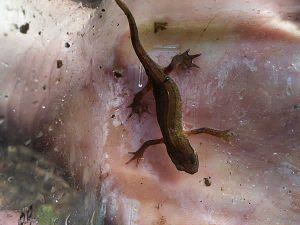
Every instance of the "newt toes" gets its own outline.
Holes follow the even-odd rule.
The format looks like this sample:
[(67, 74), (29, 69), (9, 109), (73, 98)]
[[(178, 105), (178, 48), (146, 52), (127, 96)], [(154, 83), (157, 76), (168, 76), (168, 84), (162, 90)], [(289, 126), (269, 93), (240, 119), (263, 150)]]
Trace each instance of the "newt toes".
[(229, 130), (224, 130), (220, 137), (222, 139), (231, 145), (232, 145), (232, 142), (235, 137), (236, 137), (236, 133), (233, 132), (232, 129), (227, 129)]
[(134, 156), (127, 161), (126, 164), (128, 164), (133, 161), (136, 160), (136, 166), (138, 166), (139, 162), (143, 159), (143, 155), (145, 151), (149, 146), (159, 144), (164, 143), (163, 137), (159, 139), (149, 140), (143, 143), (143, 145), (135, 152), (129, 152), (129, 154), (133, 154)]
[(199, 67), (199, 66), (193, 63), (193, 59), (197, 58), (197, 57), (201, 56), (201, 53), (197, 54), (191, 55), (188, 54), (190, 50), (189, 48), (188, 50), (187, 50), (183, 53), (174, 57), (173, 59), (176, 60), (178, 60), (178, 65), (183, 67), (184, 69), (188, 69), (192, 67), (200, 68)]
[(144, 103), (140, 102), (134, 102), (132, 103), (131, 104), (127, 106), (127, 108), (131, 108), (131, 112), (127, 118), (128, 120), (133, 114), (137, 114), (140, 122), (142, 114), (146, 112), (146, 113), (150, 113), (148, 109), (148, 105)]
[(190, 50), (191, 49), (187, 49), (186, 51), (181, 54), (176, 55), (173, 57), (171, 62), (164, 70), (165, 73), (169, 73), (173, 70), (177, 68), (180, 68), (186, 70), (193, 67), (197, 68), (201, 68), (199, 66), (193, 63), (193, 60), (198, 57), (201, 56), (201, 53), (197, 54), (191, 55), (188, 54)]
[(128, 160), (125, 164), (128, 164), (135, 160), (136, 160), (136, 168), (140, 162), (143, 158), (143, 153), (142, 153), (139, 151), (136, 152), (128, 152), (129, 154), (133, 154), (133, 157)]

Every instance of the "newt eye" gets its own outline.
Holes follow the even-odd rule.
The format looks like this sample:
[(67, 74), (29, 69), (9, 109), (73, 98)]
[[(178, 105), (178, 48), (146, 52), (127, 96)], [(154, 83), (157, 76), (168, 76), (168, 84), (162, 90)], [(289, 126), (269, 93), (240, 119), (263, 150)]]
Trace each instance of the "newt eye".
[(170, 77), (168, 76), (166, 76), (164, 80), (164, 84), (165, 83), (170, 80)]

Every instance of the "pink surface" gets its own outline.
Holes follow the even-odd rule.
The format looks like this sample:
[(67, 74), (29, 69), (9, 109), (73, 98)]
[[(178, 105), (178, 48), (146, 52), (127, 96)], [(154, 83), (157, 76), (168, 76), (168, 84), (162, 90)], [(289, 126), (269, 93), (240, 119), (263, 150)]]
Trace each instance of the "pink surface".
[[(1, 33), (8, 33), (0, 37), (0, 75), (0, 114), (3, 120), (0, 127), (0, 133), (12, 143), (31, 139), (36, 148), (48, 151), (55, 160), (70, 169), (83, 189), (93, 192), (100, 192), (103, 202), (106, 206), (107, 220), (123, 224), (175, 224), (269, 225), (298, 225), (300, 220), (300, 153), (299, 149), (300, 119), (300, 59), (299, 30), (296, 18), (297, 13), (295, 1), (285, 1), (285, 6), (279, 1), (171, 1), (126, 1), (140, 24), (142, 42), (155, 61), (166, 66), (172, 56), (189, 48), (193, 54), (201, 52), (201, 56), (194, 61), (201, 68), (174, 72), (173, 76), (182, 93), (185, 130), (206, 126), (221, 129), (230, 129), (238, 135), (231, 145), (206, 135), (196, 135), (190, 138), (191, 143), (198, 153), (200, 163), (199, 172), (193, 176), (176, 170), (167, 155), (163, 145), (151, 147), (145, 155), (145, 159), (137, 169), (134, 164), (124, 165), (130, 156), (127, 152), (137, 150), (143, 141), (161, 136), (155, 117), (154, 101), (151, 93), (146, 97), (151, 113), (144, 115), (140, 122), (136, 116), (126, 120), (130, 110), (126, 107), (132, 101), (134, 93), (138, 91), (140, 65), (133, 51), (129, 38), (127, 21), (122, 12), (113, 1), (104, 1), (98, 10), (85, 9), (72, 2), (49, 1), (38, 1), (25, 4), (20, 0), (0, 4)], [(25, 21), (30, 21), (30, 31), (25, 35), (10, 29), (9, 24), (21, 24)], [(166, 30), (153, 35), (152, 26), (153, 20), (166, 21), (170, 24)], [(26, 7), (26, 16), (20, 18), (18, 13), (6, 10), (6, 4)], [(124, 77), (117, 79), (113, 74), (114, 69), (120, 71)], [(59, 59), (63, 61), (63, 67), (58, 69), (55, 62)], [(203, 178), (210, 178), (211, 186), (205, 186)], [(70, 42), (71, 48), (64, 48), (64, 42)], [(143, 82), (147, 81), (144, 73)]]

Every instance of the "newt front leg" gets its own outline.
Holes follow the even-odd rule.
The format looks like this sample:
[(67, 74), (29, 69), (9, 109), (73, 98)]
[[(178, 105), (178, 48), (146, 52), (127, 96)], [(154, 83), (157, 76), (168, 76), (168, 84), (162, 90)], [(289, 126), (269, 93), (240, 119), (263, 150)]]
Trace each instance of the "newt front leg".
[[(163, 69), (164, 73), (168, 75), (169, 74), (177, 68), (182, 68), (180, 69), (186, 70), (193, 67), (199, 68), (200, 67), (193, 63), (193, 59), (194, 59), (200, 56), (201, 54), (190, 55), (188, 54), (190, 50), (189, 49), (184, 52), (180, 54), (175, 55), (172, 59), (169, 65)], [(152, 84), (150, 80), (148, 78), (148, 81), (146, 85), (142, 90), (135, 94), (133, 101), (128, 107), (131, 108), (131, 112), (128, 117), (129, 119), (133, 114), (137, 114), (140, 120), (142, 115), (144, 112), (148, 112), (148, 107), (144, 102), (143, 104), (142, 100), (147, 93), (151, 90), (152, 90)]]

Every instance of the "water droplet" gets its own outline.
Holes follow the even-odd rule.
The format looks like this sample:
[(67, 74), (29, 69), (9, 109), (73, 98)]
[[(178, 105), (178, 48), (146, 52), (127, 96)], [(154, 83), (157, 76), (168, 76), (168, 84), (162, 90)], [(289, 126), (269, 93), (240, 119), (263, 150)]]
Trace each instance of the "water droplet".
[(139, 76), (138, 83), (138, 87), (141, 87), (139, 88), (143, 87), (144, 72), (144, 69), (141, 63), (139, 66)]
[(0, 63), (5, 67), (8, 67), (10, 65), (8, 63), (4, 62)]
[(286, 93), (288, 96), (292, 95), (292, 78), (290, 77), (287, 78), (286, 89)]
[(176, 44), (172, 45), (158, 45), (154, 46), (155, 49), (166, 50), (175, 50), (179, 49), (180, 45), (179, 47), (179, 44)]
[(7, 177), (9, 178), (7, 179), (10, 184), (12, 182), (16, 179), (12, 176), (9, 176), (11, 177)]
[(0, 116), (0, 125), (1, 125), (5, 122), (5, 118)]
[(49, 133), (50, 132), (53, 131), (53, 127), (50, 125), (48, 128)]
[(43, 132), (41, 130), (36, 136), (36, 138), (41, 138), (43, 136)]
[(25, 141), (24, 144), (26, 146), (27, 146), (31, 143), (31, 139), (29, 139)]

